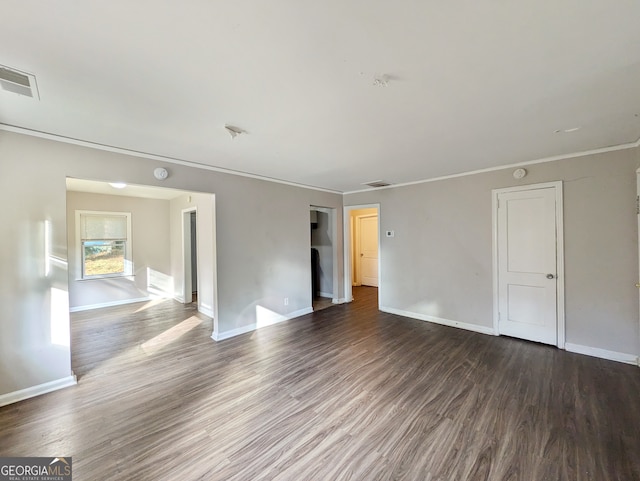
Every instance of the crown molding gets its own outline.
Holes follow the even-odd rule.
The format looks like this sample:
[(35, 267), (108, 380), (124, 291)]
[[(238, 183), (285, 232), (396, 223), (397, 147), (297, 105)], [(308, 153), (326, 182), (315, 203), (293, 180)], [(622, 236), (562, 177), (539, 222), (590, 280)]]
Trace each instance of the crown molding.
[(83, 140), (34, 130), (12, 125), (0, 123), (0, 130), (12, 132), (69, 144), (125, 155), (170, 163), (205, 170), (238, 176), (307, 189), (336, 194), (343, 194), (340, 191), (283, 180), (235, 170), (212, 166), (196, 162), (127, 149)]
[(591, 155), (623, 150), (640, 147), (640, 138), (634, 142), (596, 149), (560, 155), (516, 163), (509, 164), (448, 175), (403, 183), (395, 184), (388, 186), (376, 188), (370, 188), (344, 192), (343, 195), (354, 194), (358, 193), (376, 191), (426, 183), (439, 181), (479, 174), (518, 167), (550, 162)]
[(44, 132), (8, 124), (0, 123), (0, 130), (12, 132), (59, 142), (66, 143), (129, 156), (150, 159), (205, 170), (270, 182), (329, 193), (345, 195), (390, 189), (445, 180), (513, 168), (568, 159), (585, 156), (640, 147), (640, 138), (633, 142), (596, 149), (554, 156), (528, 161), (469, 171), (442, 176), (401, 183), (383, 187), (362, 189), (345, 192), (283, 180), (235, 170), (212, 166), (196, 162), (127, 149)]

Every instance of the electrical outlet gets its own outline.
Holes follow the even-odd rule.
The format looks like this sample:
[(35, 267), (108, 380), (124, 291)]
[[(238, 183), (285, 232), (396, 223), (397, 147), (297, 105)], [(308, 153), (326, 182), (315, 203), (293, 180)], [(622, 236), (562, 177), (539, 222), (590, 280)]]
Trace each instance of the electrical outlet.
[(284, 299), (284, 305), (287, 306), (289, 305), (289, 299), (290, 298), (286, 297)]
[(393, 237), (395, 236), (395, 232), (393, 230), (389, 230), (387, 231), (386, 232), (386, 237)]

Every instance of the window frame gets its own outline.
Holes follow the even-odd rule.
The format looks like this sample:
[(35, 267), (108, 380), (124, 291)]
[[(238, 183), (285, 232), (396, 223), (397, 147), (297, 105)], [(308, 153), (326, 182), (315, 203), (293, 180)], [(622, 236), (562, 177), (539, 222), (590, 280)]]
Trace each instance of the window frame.
[[(132, 236), (132, 231), (131, 212), (102, 211), (88, 210), (75, 210), (76, 228), (76, 247), (77, 271), (76, 280), (91, 280), (108, 279), (128, 277), (133, 277)], [(119, 216), (126, 217), (126, 239), (94, 239), (91, 241), (124, 241), (124, 271), (116, 273), (89, 275), (85, 275), (85, 241), (82, 237), (83, 216)]]

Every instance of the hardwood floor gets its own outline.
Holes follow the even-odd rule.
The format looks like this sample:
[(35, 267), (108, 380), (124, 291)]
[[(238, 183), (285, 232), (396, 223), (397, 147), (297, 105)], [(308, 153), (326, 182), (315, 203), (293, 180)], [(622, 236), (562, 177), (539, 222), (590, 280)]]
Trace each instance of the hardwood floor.
[(212, 321), (171, 300), (150, 306), (140, 304), (72, 314), (73, 367), (80, 380), (77, 386), (0, 408), (0, 456), (73, 456), (74, 480), (222, 480), (237, 481), (412, 480), (525, 481), (563, 480), (640, 481), (640, 370), (636, 367), (564, 352), (550, 347), (502, 337), (497, 338), (378, 312), (375, 288), (355, 289), (355, 301), (217, 343), (210, 339)]
[(332, 299), (331, 298), (319, 297), (320, 296), (313, 298), (312, 305), (313, 311), (315, 312), (331, 307), (333, 307)]

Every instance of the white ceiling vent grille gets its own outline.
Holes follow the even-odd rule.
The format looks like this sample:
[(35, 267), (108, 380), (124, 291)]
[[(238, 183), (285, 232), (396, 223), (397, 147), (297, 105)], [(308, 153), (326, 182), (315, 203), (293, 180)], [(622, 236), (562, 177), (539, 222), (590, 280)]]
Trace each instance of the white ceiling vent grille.
[(35, 76), (27, 73), (23, 72), (4, 66), (0, 65), (0, 86), (3, 90), (37, 99), (39, 99), (38, 91)]
[(391, 183), (381, 180), (376, 180), (378, 181), (373, 181), (364, 183), (361, 185), (365, 185), (371, 187), (377, 188), (389, 186), (391, 185)]

